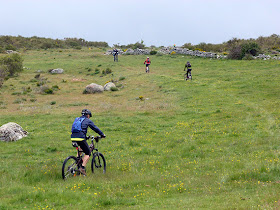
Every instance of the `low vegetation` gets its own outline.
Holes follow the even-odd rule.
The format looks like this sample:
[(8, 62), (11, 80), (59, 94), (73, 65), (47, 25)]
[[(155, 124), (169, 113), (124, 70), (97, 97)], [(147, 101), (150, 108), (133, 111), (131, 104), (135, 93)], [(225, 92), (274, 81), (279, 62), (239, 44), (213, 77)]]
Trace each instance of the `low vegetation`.
[[(190, 57), (179, 55), (150, 55), (152, 62), (149, 75), (145, 73), (144, 56), (119, 56), (119, 62), (113, 62), (113, 56), (103, 56), (103, 50), (83, 48), (79, 50), (69, 49), (22, 51), (24, 71), (17, 77), (13, 77), (6, 81), (0, 90), (0, 125), (10, 122), (16, 122), (29, 132), (28, 136), (16, 142), (0, 142), (2, 148), (0, 174), (1, 198), (0, 209), (157, 209), (277, 209), (280, 205), (279, 196), (280, 168), (280, 124), (279, 97), (280, 63), (276, 60), (219, 60)], [(88, 177), (77, 177), (63, 182), (61, 175), (62, 162), (67, 156), (76, 154), (75, 148), (71, 147), (70, 136), (71, 126), (74, 120), (85, 107), (93, 112), (93, 121), (108, 137), (99, 141), (99, 149), (105, 155), (107, 162), (107, 173), (101, 176), (91, 174), (88, 163)], [(116, 79), (123, 86), (117, 91), (106, 91), (100, 94), (82, 94), (85, 86), (91, 83), (103, 84)], [(40, 78), (47, 78), (44, 84), (57, 91), (53, 94), (40, 94), (36, 88)], [(186, 60), (192, 64), (193, 81), (184, 81), (183, 77)], [(52, 75), (46, 72), (52, 68), (64, 68), (64, 74)], [(106, 74), (101, 73), (108, 68), (113, 72)], [(97, 67), (100, 71), (95, 74)], [(38, 70), (42, 71), (38, 77)]]

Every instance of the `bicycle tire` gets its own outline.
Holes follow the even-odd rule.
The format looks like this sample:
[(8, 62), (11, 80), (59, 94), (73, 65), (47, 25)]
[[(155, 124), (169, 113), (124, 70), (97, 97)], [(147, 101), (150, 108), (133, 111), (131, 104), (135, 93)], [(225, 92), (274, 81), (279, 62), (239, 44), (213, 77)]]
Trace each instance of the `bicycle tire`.
[(78, 166), (77, 164), (78, 160), (77, 158), (73, 156), (70, 156), (66, 158), (63, 163), (62, 170), (62, 178), (65, 179), (72, 177), (77, 175), (78, 170)]
[(184, 80), (188, 80), (187, 74), (188, 73), (184, 74)]
[[(106, 163), (105, 158), (103, 154), (98, 152), (94, 152), (96, 153), (93, 153), (93, 159), (92, 157), (91, 167), (92, 173), (97, 174), (102, 172), (104, 175), (106, 171)], [(104, 170), (100, 170), (101, 169), (102, 169)]]
[(192, 76), (190, 72), (189, 75), (189, 79), (192, 80)]

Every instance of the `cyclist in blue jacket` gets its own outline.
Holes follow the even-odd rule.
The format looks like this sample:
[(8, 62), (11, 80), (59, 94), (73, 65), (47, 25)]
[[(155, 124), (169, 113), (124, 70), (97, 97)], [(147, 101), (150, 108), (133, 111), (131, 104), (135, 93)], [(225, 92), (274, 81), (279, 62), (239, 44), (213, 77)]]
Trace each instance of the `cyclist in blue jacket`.
[(102, 138), (105, 138), (106, 136), (89, 118), (93, 116), (92, 115), (91, 112), (87, 109), (83, 109), (81, 114), (83, 115), (80, 118), (82, 122), (81, 123), (81, 131), (74, 131), (72, 130), (71, 138), (72, 142), (77, 142), (80, 148), (79, 149), (80, 152), (82, 150), (85, 154), (85, 156), (83, 158), (82, 168), (80, 168), (80, 172), (84, 175), (86, 175), (86, 172), (85, 167), (89, 159), (90, 155), (90, 149), (88, 144), (86, 140), (87, 135), (86, 137), (88, 127), (89, 127), (94, 131), (99, 134)]

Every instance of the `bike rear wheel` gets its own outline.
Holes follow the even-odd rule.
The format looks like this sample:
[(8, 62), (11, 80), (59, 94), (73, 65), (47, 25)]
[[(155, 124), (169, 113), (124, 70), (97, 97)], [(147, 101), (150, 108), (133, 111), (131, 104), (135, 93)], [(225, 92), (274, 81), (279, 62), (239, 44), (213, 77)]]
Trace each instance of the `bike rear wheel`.
[(103, 173), (103, 175), (106, 171), (106, 164), (105, 157), (103, 156), (104, 155), (98, 152), (95, 152), (93, 155), (92, 161), (91, 163), (91, 167), (92, 173), (99, 174)]
[(73, 156), (70, 156), (66, 158), (63, 163), (62, 170), (62, 178), (65, 179), (72, 178), (70, 177), (76, 176), (79, 171), (77, 163), (78, 163), (78, 159), (77, 158)]
[(188, 80), (188, 78), (187, 74), (188, 73), (184, 74), (184, 80)]
[(190, 80), (192, 80), (192, 76), (190, 72), (189, 75), (190, 76), (188, 76)]

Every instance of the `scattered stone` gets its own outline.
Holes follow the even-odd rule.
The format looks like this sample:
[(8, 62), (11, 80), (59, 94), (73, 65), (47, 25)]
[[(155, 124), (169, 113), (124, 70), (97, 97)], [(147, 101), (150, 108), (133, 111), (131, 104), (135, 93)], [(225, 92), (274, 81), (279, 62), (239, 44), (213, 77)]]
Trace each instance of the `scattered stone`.
[(5, 124), (0, 127), (0, 139), (1, 141), (5, 141), (7, 142), (20, 140), (22, 138), (27, 136), (28, 132), (23, 130), (21, 126), (16, 123), (10, 122), (6, 124)]
[(112, 86), (114, 88), (116, 88), (116, 85), (114, 84), (115, 83), (109, 82), (105, 84), (104, 87), (104, 91), (111, 91)]
[(100, 93), (104, 91), (104, 87), (100, 85), (93, 83), (89, 84), (91, 85), (87, 85), (85, 89), (87, 93)]
[(52, 74), (61, 74), (65, 71), (63, 69), (59, 68), (55, 69), (51, 69), (48, 71)]
[(8, 54), (17, 53), (18, 55), (18, 52), (11, 50), (6, 50), (7, 55)]

